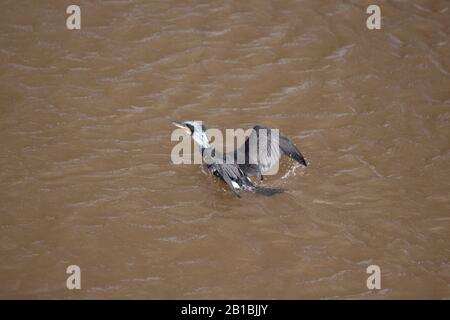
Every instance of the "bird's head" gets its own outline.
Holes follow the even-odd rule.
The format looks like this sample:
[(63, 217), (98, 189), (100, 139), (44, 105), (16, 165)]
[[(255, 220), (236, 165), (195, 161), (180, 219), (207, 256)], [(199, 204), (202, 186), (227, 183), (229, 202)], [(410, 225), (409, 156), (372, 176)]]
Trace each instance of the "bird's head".
[(207, 135), (205, 126), (199, 121), (193, 121), (177, 122), (173, 121), (172, 124), (178, 127), (183, 129), (187, 133), (202, 147), (204, 148), (208, 148), (210, 147)]

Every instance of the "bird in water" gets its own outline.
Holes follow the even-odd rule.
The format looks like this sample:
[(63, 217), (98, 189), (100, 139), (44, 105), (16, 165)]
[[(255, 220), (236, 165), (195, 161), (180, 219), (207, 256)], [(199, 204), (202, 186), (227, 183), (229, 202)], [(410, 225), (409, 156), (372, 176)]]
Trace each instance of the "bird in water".
[(293, 159), (304, 166), (308, 166), (303, 156), (294, 144), (286, 137), (279, 135), (278, 131), (258, 125), (254, 126), (250, 134), (242, 145), (234, 151), (226, 154), (219, 153), (210, 144), (206, 133), (207, 129), (203, 126), (201, 122), (193, 121), (187, 121), (185, 122), (172, 122), (172, 124), (185, 130), (193, 139), (198, 145), (206, 171), (213, 175), (222, 179), (236, 196), (240, 198), (239, 191), (248, 191), (267, 196), (271, 196), (275, 194), (284, 192), (284, 189), (262, 187), (255, 185), (249, 177), (253, 176), (263, 181), (263, 175), (272, 169), (278, 162), (283, 154)]

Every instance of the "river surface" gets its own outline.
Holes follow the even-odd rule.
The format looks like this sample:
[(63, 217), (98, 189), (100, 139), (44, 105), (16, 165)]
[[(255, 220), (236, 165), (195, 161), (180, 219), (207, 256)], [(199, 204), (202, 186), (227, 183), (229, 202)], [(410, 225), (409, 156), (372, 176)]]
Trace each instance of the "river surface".
[[(450, 1), (262, 1), (77, 1), (81, 9), (81, 30), (66, 30), (66, 8), (72, 1), (10, 1), (1, 1), (0, 20), (0, 298), (33, 298), (241, 299), (369, 299), (450, 298)], [(279, 173), (264, 180), (261, 185), (286, 188), (289, 192), (268, 198), (245, 193), (239, 200), (221, 182), (207, 176), (198, 165), (174, 165), (170, 156), (173, 146), (171, 121), (200, 120), (209, 128), (249, 128), (256, 124), (278, 128), (298, 146), (310, 165), (306, 169), (283, 158)], [(373, 2), (381, 6), (382, 30), (366, 29), (366, 7)], [(66, 289), (66, 267), (77, 264), (81, 270), (81, 290)], [(366, 267), (377, 264), (381, 271), (381, 290), (368, 290)]]

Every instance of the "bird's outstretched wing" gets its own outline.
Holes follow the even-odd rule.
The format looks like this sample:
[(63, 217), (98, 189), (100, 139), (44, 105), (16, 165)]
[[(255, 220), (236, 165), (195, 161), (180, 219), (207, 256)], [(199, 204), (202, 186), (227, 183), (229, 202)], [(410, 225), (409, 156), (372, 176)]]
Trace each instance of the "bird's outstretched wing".
[(236, 196), (240, 198), (240, 194), (236, 191), (239, 190), (239, 186), (246, 186), (251, 184), (251, 183), (243, 172), (236, 164), (216, 163), (212, 163), (207, 166), (209, 172), (222, 178), (233, 192)]
[(261, 178), (261, 174), (268, 171), (277, 164), (283, 153), (305, 166), (307, 165), (303, 156), (293, 143), (286, 137), (279, 135), (278, 131), (258, 125), (253, 128), (251, 133), (243, 145), (234, 152), (235, 159), (245, 159), (245, 163), (239, 165), (240, 167), (245, 174), (256, 176)]
[(307, 166), (307, 164), (303, 156), (296, 146), (286, 137), (280, 135), (279, 140), (279, 146), (283, 153), (305, 166)]
[[(257, 186), (250, 180), (245, 172), (241, 168), (237, 163), (224, 163), (221, 161), (217, 161), (217, 159), (222, 160), (222, 155), (214, 151), (216, 150), (211, 150), (212, 152), (208, 154), (203, 154), (204, 158), (202, 159), (207, 159), (206, 169), (212, 174), (221, 178), (226, 182), (228, 186), (235, 195), (239, 198), (241, 197), (237, 190), (251, 191), (261, 195), (267, 196), (271, 196), (275, 194), (284, 192), (286, 190), (279, 188), (269, 188)], [(213, 153), (217, 158), (208, 155)]]
[(241, 197), (237, 190), (251, 191), (261, 195), (268, 196), (272, 196), (276, 194), (285, 192), (285, 189), (279, 188), (272, 188), (262, 187), (254, 185), (251, 181), (245, 174), (237, 165), (233, 164), (214, 164), (209, 167), (210, 170), (214, 170), (215, 174), (220, 176), (224, 180), (235, 195), (239, 198)]

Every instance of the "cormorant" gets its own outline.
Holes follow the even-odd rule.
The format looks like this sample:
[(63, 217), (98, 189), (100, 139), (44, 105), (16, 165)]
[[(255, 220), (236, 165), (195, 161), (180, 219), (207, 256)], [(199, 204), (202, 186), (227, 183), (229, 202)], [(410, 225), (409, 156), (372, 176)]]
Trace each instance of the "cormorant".
[(229, 187), (237, 197), (240, 197), (238, 190), (251, 191), (260, 194), (268, 196), (286, 191), (284, 189), (260, 187), (255, 185), (248, 176), (255, 176), (262, 181), (264, 174), (277, 164), (283, 153), (303, 165), (308, 166), (303, 156), (293, 143), (286, 137), (278, 135), (278, 131), (258, 125), (254, 126), (251, 133), (242, 145), (233, 152), (226, 154), (222, 154), (217, 151), (210, 145), (206, 132), (206, 128), (200, 122), (194, 121), (187, 121), (185, 122), (172, 122), (172, 124), (185, 130), (199, 146), (200, 150), (206, 170), (211, 174), (221, 178)]

